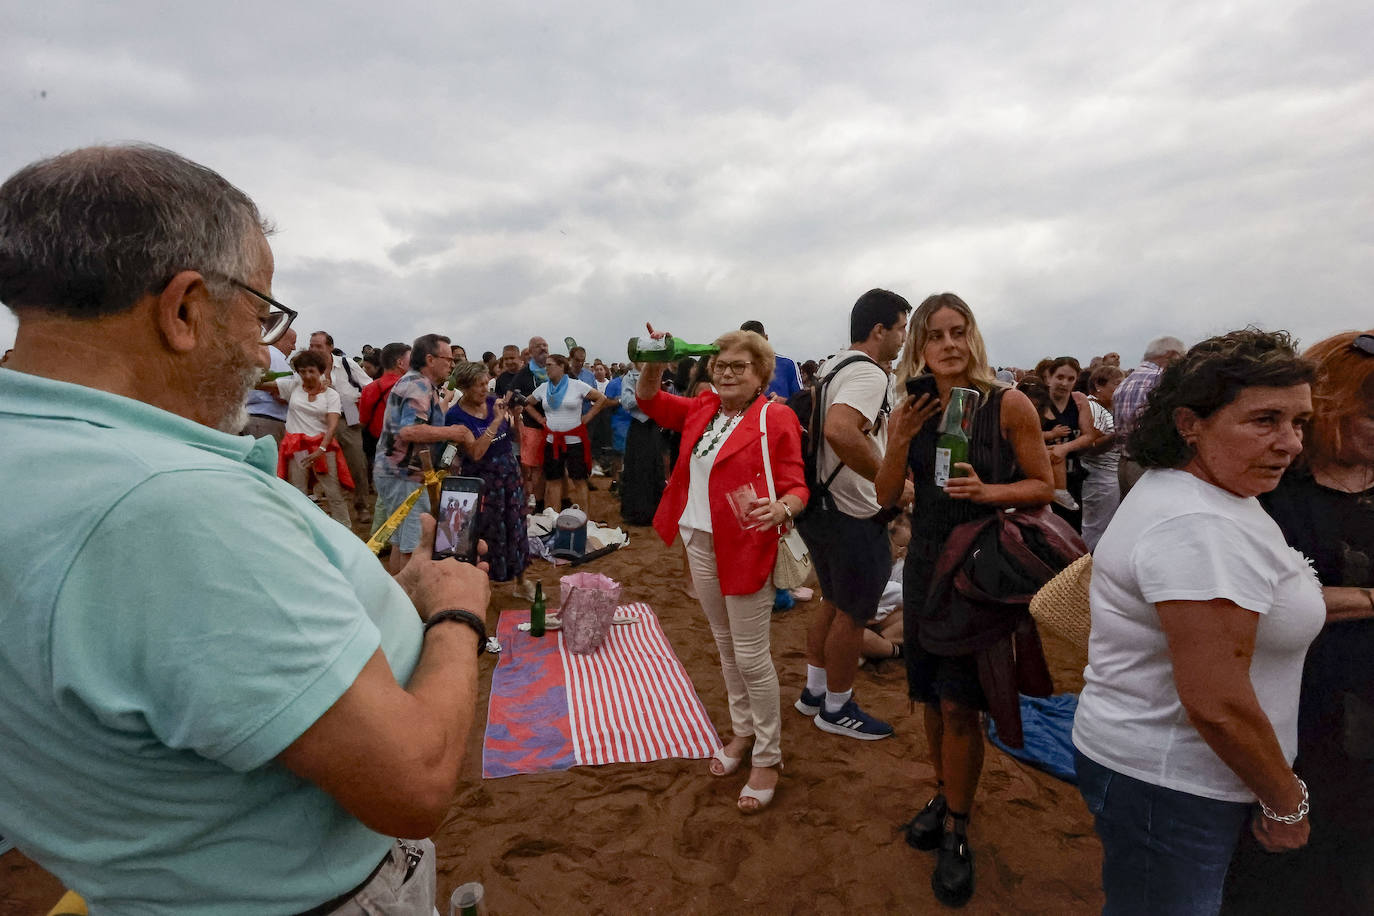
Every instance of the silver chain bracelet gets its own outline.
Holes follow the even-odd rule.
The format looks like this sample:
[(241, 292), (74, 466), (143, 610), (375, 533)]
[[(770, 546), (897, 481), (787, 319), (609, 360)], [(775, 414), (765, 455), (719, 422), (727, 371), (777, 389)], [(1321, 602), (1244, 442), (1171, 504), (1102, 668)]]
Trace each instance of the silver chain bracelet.
[(1310, 810), (1308, 790), (1304, 781), (1296, 776), (1302, 797), (1296, 813), (1280, 816), (1261, 801), (1260, 806), (1263, 815), (1268, 819), (1286, 825), (1294, 825), (1306, 818)]

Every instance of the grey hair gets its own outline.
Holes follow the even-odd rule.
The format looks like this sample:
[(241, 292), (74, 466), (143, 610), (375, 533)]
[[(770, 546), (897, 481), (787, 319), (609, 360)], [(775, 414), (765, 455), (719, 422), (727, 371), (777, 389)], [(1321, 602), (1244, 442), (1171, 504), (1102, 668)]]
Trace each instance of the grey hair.
[(0, 299), (13, 311), (32, 309), (78, 318), (92, 318), (125, 312), (143, 295), (160, 291), (181, 270), (199, 270), (212, 294), (220, 298), (231, 293), (230, 279), (241, 279), (255, 268), (257, 251), (250, 241), (255, 232), (272, 233), (251, 199), (217, 173), (162, 147), (139, 144), (82, 148), (33, 163), (13, 174), (0, 188)]
[(1180, 355), (1186, 352), (1187, 348), (1180, 339), (1170, 336), (1162, 336), (1151, 341), (1147, 344), (1142, 359), (1149, 360), (1162, 357), (1171, 352)]

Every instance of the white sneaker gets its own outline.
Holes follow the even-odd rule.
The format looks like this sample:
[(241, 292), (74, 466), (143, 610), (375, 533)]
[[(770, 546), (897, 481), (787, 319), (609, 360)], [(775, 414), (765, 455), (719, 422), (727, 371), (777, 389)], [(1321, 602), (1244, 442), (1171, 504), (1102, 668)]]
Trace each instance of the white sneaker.
[(590, 476), (597, 477), (602, 477), (606, 476), (605, 471), (598, 465), (594, 464), (590, 472)]

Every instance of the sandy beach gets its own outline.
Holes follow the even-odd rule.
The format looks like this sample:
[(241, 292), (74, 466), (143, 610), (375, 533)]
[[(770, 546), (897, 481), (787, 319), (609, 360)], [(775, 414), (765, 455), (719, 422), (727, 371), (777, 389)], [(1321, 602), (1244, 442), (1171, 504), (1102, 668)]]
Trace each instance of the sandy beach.
[[(919, 913), (942, 911), (928, 885), (935, 855), (908, 848), (898, 829), (932, 793), (919, 712), (909, 713), (900, 660), (860, 669), (855, 692), (865, 707), (896, 726), (894, 738), (870, 743), (829, 735), (789, 708), (804, 682), (804, 639), (812, 602), (773, 617), (773, 653), (783, 687), (785, 769), (774, 804), (760, 816), (741, 817), (734, 804), (746, 771), (716, 780), (701, 760), (666, 760), (482, 780), (481, 750), (494, 657), (483, 658), (481, 699), (451, 814), (434, 838), (438, 849), (441, 914), (453, 887), (473, 879), (485, 885), (489, 913)], [(967, 914), (1087, 914), (1101, 910), (1100, 849), (1077, 789), (989, 747), (970, 832), (978, 883)], [(698, 605), (686, 595), (681, 546), (664, 547), (650, 528), (630, 527), (630, 545), (581, 569), (604, 573), (623, 584), (623, 600), (651, 604), (719, 731), (729, 729), (725, 695), (710, 634)], [(0, 857), (0, 915), (45, 913), (61, 893), (59, 883), (15, 850)], [(1042, 635), (1058, 692), (1081, 688), (1081, 662), (1072, 648), (1048, 632)], [(617, 505), (601, 477), (592, 496), (592, 519), (619, 525)], [(493, 633), (500, 610), (521, 606), (503, 586), (493, 596), (488, 623)], [(531, 572), (552, 587), (560, 572), (537, 560)]]

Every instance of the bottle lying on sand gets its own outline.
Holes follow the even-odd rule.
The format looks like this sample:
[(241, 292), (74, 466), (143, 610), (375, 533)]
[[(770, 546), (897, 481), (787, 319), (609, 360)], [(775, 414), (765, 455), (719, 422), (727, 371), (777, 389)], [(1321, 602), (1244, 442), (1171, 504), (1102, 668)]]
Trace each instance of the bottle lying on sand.
[(662, 338), (634, 337), (628, 340), (627, 353), (631, 362), (674, 363), (688, 356), (713, 355), (719, 353), (719, 347), (714, 344), (691, 344), (669, 335)]

